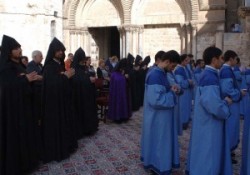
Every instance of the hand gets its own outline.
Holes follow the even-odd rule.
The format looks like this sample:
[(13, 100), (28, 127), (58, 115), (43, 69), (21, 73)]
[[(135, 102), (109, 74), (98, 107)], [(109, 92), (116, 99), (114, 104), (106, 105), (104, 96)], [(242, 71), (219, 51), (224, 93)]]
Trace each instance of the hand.
[(65, 75), (69, 78), (70, 78), (75, 74), (75, 70), (72, 68), (70, 69), (69, 70), (64, 72), (64, 76)]
[(36, 80), (41, 81), (43, 78), (44, 77), (40, 75), (36, 75)]
[(171, 90), (176, 93), (178, 93), (179, 89), (178, 86), (174, 85), (171, 87)]
[(37, 80), (37, 72), (34, 71), (30, 73), (25, 75), (29, 82), (31, 82)]
[(126, 76), (124, 77), (129, 78), (129, 75), (127, 74), (124, 75)]
[(231, 98), (227, 97), (226, 96), (224, 100), (228, 103), (227, 104), (231, 105), (233, 102)]
[(96, 78), (94, 77), (90, 77), (90, 79), (91, 83), (95, 83)]

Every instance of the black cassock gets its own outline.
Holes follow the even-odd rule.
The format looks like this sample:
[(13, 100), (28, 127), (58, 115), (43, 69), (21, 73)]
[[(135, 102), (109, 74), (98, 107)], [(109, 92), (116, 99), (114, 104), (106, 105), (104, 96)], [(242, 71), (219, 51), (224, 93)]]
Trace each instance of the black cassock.
[(80, 65), (79, 62), (85, 58), (85, 54), (83, 50), (80, 48), (75, 52), (74, 56), (73, 63), (72, 65), (75, 70), (75, 75), (74, 75), (72, 80), (73, 84), (72, 97), (73, 112), (76, 119), (77, 120), (78, 138), (80, 138), (85, 135), (91, 134), (98, 130), (98, 125), (97, 109), (96, 100), (96, 90), (94, 85), (90, 80), (90, 76), (87, 72), (86, 68), (84, 65)]
[[(28, 80), (25, 75), (25, 71), (22, 66), (18, 63), (11, 61), (8, 57), (11, 50), (18, 46), (14, 39), (4, 35), (2, 43), (2, 50), (0, 60), (0, 129), (0, 175), (14, 175), (21, 174), (29, 172), (35, 168), (38, 164), (38, 158), (36, 153), (36, 149), (35, 120), (32, 115), (31, 92), (30, 84)], [(10, 46), (6, 46), (5, 42), (9, 42)], [(11, 48), (13, 43), (17, 46)]]
[(51, 43), (49, 49), (45, 62), (43, 71), (42, 94), (42, 121), (43, 161), (46, 163), (54, 160), (56, 161), (60, 161), (68, 157), (73, 150), (77, 147), (77, 141), (74, 134), (73, 129), (74, 122), (72, 116), (71, 118), (72, 113), (71, 100), (71, 93), (70, 80), (63, 74), (64, 70), (63, 61), (58, 62), (53, 59), (53, 54), (54, 56), (56, 50), (64, 49), (64, 47), (60, 41), (55, 38)]
[(136, 70), (134, 69), (130, 72), (129, 77), (130, 84), (131, 88), (130, 86), (131, 92), (131, 96), (132, 110), (135, 111), (139, 110), (139, 109), (141, 105), (141, 97), (140, 95), (141, 91), (141, 87), (139, 81), (140, 83), (140, 74), (139, 70)]

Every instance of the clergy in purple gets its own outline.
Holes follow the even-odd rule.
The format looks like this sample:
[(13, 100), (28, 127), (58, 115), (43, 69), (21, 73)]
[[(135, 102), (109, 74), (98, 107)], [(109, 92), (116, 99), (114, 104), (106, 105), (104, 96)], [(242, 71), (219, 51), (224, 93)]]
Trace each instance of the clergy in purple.
[(108, 116), (107, 114), (108, 119), (115, 121), (121, 121), (128, 120), (131, 116), (131, 110), (129, 107), (128, 94), (127, 87), (126, 78), (124, 74), (127, 66), (127, 61), (126, 59), (122, 59), (118, 64), (115, 69), (115, 70), (111, 75), (110, 85), (109, 92), (109, 99)]

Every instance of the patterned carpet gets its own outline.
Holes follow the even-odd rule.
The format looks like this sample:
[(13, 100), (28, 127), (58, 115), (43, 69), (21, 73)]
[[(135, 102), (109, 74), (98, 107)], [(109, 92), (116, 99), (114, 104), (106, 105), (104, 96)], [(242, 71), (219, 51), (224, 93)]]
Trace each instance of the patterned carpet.
[[(106, 123), (100, 122), (99, 131), (95, 135), (83, 138), (84, 139), (79, 140), (79, 147), (76, 153), (72, 154), (70, 158), (59, 162), (53, 162), (43, 165), (35, 172), (31, 175), (145, 175), (150, 174), (145, 171), (140, 160), (140, 142), (141, 130), (142, 108), (139, 111), (134, 113), (132, 118), (128, 122), (120, 124), (109, 122)], [(183, 136), (179, 137), (181, 168), (173, 171), (172, 175), (184, 175), (185, 167), (185, 163), (189, 142), (190, 129), (184, 132)], [(241, 145), (236, 151), (236, 158), (239, 163), (234, 166), (234, 175), (239, 175), (241, 155)]]

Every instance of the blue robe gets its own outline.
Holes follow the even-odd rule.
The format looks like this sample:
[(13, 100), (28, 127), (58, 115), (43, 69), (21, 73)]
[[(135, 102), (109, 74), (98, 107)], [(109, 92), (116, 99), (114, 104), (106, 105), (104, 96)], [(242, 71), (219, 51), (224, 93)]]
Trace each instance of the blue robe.
[(237, 148), (239, 142), (240, 122), (240, 107), (241, 93), (239, 89), (238, 88), (237, 82), (232, 69), (229, 65), (224, 64), (221, 69), (220, 72), (220, 81), (222, 96), (223, 99), (228, 96), (229, 97), (233, 100), (233, 104), (231, 105), (230, 106), (230, 112), (231, 114), (229, 120), (227, 120), (226, 124), (227, 129), (229, 133), (231, 150), (233, 150)]
[(192, 88), (189, 83), (188, 78), (189, 80), (186, 69), (182, 66), (178, 65), (175, 70), (174, 72), (176, 79), (177, 82), (181, 87), (183, 91), (183, 93), (180, 97), (179, 100), (179, 104), (178, 104), (181, 108), (180, 113), (181, 121), (183, 124), (187, 124), (189, 121), (191, 116), (192, 100), (192, 94), (191, 90)]
[(221, 174), (226, 175), (231, 175), (232, 173), (230, 150), (228, 142), (228, 138), (225, 127), (225, 120), (227, 120), (230, 115), (229, 108), (225, 101), (221, 99), (220, 92), (219, 78), (218, 75), (217, 70), (210, 67), (206, 67), (202, 75), (198, 86), (196, 95), (194, 113), (191, 134), (190, 144), (188, 156), (187, 174), (194, 175), (217, 175)]
[(166, 77), (166, 73), (161, 69), (155, 66), (147, 75), (145, 85), (144, 103), (143, 120), (142, 128), (141, 149), (141, 159), (146, 169), (151, 169), (159, 174), (164, 175), (168, 175), (171, 173), (171, 169), (174, 168), (179, 167), (179, 152), (178, 139), (175, 132), (175, 127), (173, 126), (174, 120), (174, 107), (176, 104), (175, 98), (175, 94), (170, 90), (170, 85)]
[(245, 98), (242, 98), (247, 100), (245, 101), (248, 106), (245, 109), (244, 123), (242, 147), (242, 160), (241, 171), (241, 175), (246, 175), (250, 174), (250, 100), (249, 96), (250, 96), (249, 92), (250, 88), (250, 69), (249, 69), (245, 71), (246, 81), (248, 91), (247, 95), (243, 97)]
[[(175, 105), (174, 113), (175, 125), (177, 129), (178, 135), (180, 135), (181, 136), (183, 131), (182, 127), (182, 123), (180, 117), (180, 113), (179, 100), (179, 96), (180, 95), (183, 93), (182, 89), (180, 93), (181, 94), (177, 95), (176, 97), (176, 101), (177, 105)], [(174, 72), (167, 72), (167, 78), (170, 84), (170, 86), (177, 85), (180, 89), (182, 88), (178, 85), (174, 74), (172, 73)]]
[[(241, 101), (240, 102), (240, 111), (241, 109), (240, 114), (244, 117), (248, 115), (248, 109), (250, 105), (250, 94), (248, 93), (244, 96), (243, 96)], [(246, 71), (242, 73), (242, 78), (241, 89), (247, 89), (249, 93), (250, 83), (250, 69), (246, 69)]]

